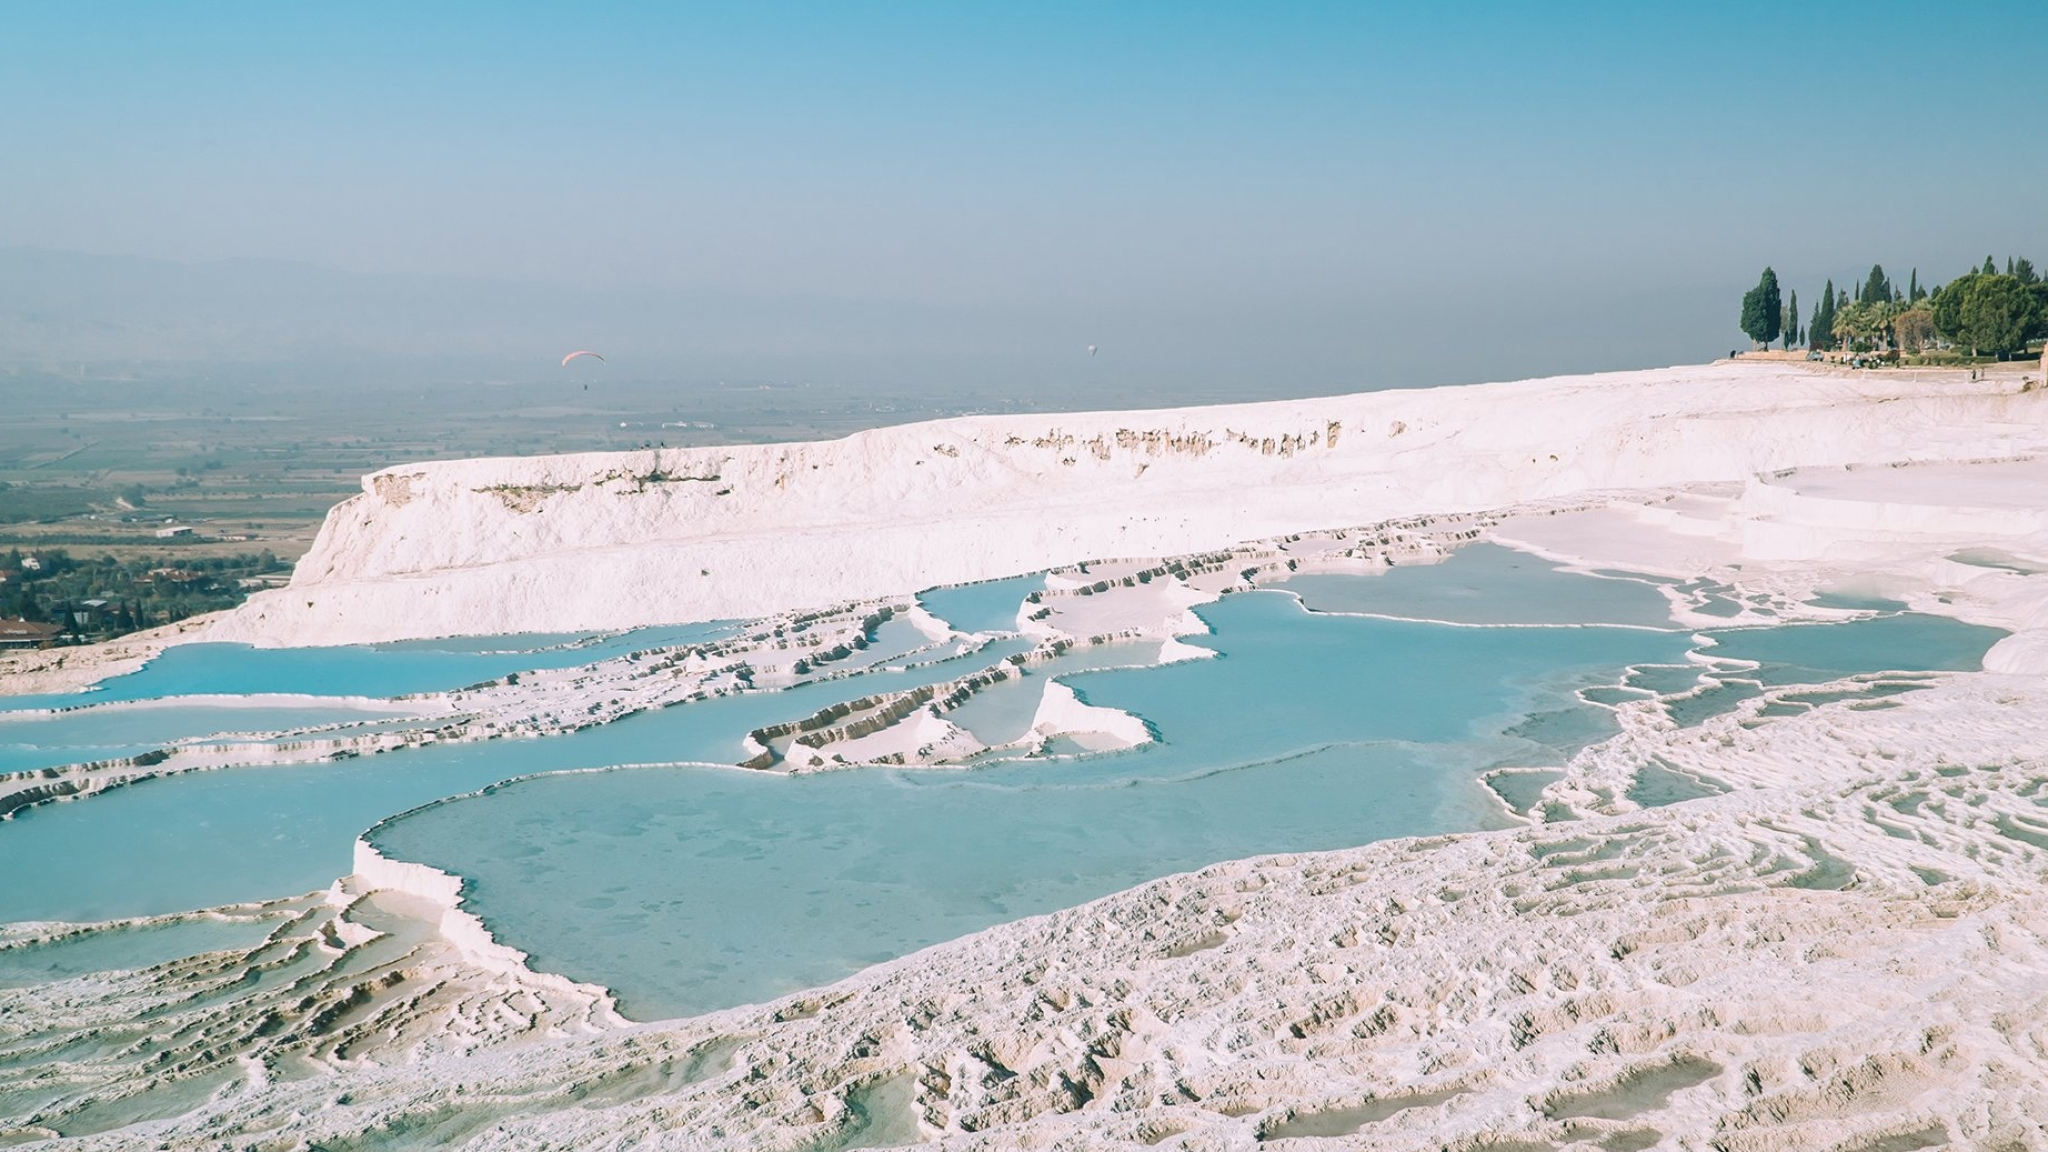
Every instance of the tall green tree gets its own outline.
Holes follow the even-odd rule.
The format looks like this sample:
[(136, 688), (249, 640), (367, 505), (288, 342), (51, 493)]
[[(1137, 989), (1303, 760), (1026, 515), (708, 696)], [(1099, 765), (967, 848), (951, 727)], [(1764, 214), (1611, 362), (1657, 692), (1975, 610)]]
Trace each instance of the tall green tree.
[(1814, 315), (1808, 326), (1808, 335), (1811, 346), (1823, 350), (1828, 350), (1834, 347), (1832, 334), (1834, 321), (1837, 310), (1835, 288), (1830, 278), (1826, 284), (1821, 298), (1815, 307)]
[(1800, 319), (1796, 289), (1789, 291), (1788, 301), (1784, 307), (1781, 334), (1784, 348), (1789, 351), (1797, 343)]
[(1991, 275), (1977, 277), (1962, 299), (1960, 310), (1962, 331), (1974, 354), (1989, 354), (2003, 358), (2023, 349), (2038, 317), (2037, 305), (2033, 293), (2014, 276)]
[(1980, 271), (1982, 275), (1990, 276), (1998, 274), (1993, 258), (1988, 254)]
[(2014, 275), (2022, 284), (2030, 286), (2040, 282), (2040, 278), (2034, 266), (2029, 259), (2019, 258), (2015, 263)]
[(1740, 318), (1741, 329), (1759, 347), (1766, 347), (1778, 337), (1781, 328), (1782, 304), (1778, 282), (1774, 271), (1766, 266), (1756, 287), (1744, 294)]
[(1940, 336), (1953, 344), (1967, 344), (1962, 315), (1962, 306), (1972, 284), (1984, 274), (1976, 271), (1966, 273), (1935, 291), (1930, 301), (1935, 327)]
[(1926, 290), (1919, 285), (1917, 279), (1917, 266), (1910, 273), (1907, 300), (1909, 304), (1917, 302), (1925, 298), (1927, 294)]
[(1892, 297), (1890, 285), (1881, 266), (1874, 264), (1864, 285), (1857, 298), (1858, 303), (1872, 304), (1890, 301)]

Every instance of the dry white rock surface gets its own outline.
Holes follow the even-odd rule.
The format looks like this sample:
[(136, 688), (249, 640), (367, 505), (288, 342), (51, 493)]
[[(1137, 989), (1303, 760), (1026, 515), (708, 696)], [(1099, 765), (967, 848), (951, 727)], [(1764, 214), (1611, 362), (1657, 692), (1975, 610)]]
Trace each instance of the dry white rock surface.
[(829, 442), (446, 462), (396, 467), (365, 477), (363, 493), (334, 508), (288, 587), (259, 594), (208, 629), (208, 638), (280, 645), (338, 644), (454, 634), (591, 629), (768, 615), (1103, 558), (1187, 554), (1261, 538), (1429, 513), (1484, 510), (1587, 491), (1741, 479), (1794, 465), (1999, 458), (2042, 446), (2048, 393), (2023, 393), (2020, 375), (1829, 374), (1779, 362), (1720, 365), (1182, 410), (963, 418), (878, 429)]

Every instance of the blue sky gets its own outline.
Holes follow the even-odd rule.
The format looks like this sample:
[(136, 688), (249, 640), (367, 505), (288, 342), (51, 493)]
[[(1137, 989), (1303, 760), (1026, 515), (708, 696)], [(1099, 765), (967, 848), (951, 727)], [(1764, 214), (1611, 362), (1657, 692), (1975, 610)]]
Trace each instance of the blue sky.
[(0, 9), (0, 145), (11, 159), (0, 243), (197, 261), (258, 256), (363, 272), (484, 276), (605, 289), (646, 286), (968, 311), (987, 324), (993, 353), (1085, 331), (1166, 376), (1202, 364), (1325, 385), (1422, 372), (1447, 341), (1490, 342), (1500, 359), (1446, 373), (1545, 371), (1696, 359), (1733, 345), (1735, 294), (1769, 261), (1796, 287), (1870, 264), (1943, 280), (1990, 252), (2048, 258), (2048, 124), (2039, 111), (2048, 4), (1878, 4), (997, 4), (491, 5), (19, 4)]

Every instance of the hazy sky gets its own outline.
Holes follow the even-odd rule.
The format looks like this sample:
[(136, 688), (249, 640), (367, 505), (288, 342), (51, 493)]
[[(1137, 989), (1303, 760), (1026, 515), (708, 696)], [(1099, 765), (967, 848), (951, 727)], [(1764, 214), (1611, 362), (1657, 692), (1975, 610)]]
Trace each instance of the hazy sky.
[(363, 272), (482, 276), (602, 289), (643, 287), (834, 299), (971, 317), (995, 356), (1036, 342), (1101, 344), (1139, 365), (1380, 383), (1456, 343), (1506, 360), (1453, 359), (1450, 377), (1525, 359), (1531, 372), (1703, 358), (1737, 344), (1734, 298), (1769, 261), (1796, 287), (1882, 262), (1944, 280), (1989, 252), (2048, 256), (2048, 116), (2042, 115), (2048, 3), (1342, 4), (1273, 3), (537, 5), (492, 4), (11, 4), (0, 7), (0, 244), (205, 261), (260, 256)]

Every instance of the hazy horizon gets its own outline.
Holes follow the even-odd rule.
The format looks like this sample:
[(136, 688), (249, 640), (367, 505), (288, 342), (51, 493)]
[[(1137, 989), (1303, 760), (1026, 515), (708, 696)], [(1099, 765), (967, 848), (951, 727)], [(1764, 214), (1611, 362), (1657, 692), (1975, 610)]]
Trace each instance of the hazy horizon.
[(334, 363), (371, 358), (407, 379), (500, 373), (538, 379), (564, 350), (601, 346), (620, 372), (677, 379), (811, 379), (841, 385), (1105, 388), (1170, 402), (1185, 394), (1287, 395), (1698, 362), (1739, 346), (1738, 298), (1768, 263), (1809, 308), (1823, 280), (1859, 282), (1872, 261), (1940, 283), (1993, 255), (2048, 259), (2048, 157), (1993, 97), (2030, 59), (2001, 46), (2048, 43), (2048, 8), (2008, 3), (1940, 13), (1905, 5), (1723, 6), (1702, 14), (1598, 4), (1535, 11), (1472, 3), (1417, 12), (1311, 5), (1256, 10), (1225, 5), (957, 9), (901, 4), (557, 13), (541, 7), (312, 10), (17, 9), (0, 16), (11, 65), (0, 73), (0, 138), (21, 172), (0, 222), (0, 364), (41, 369), (67, 362)]

